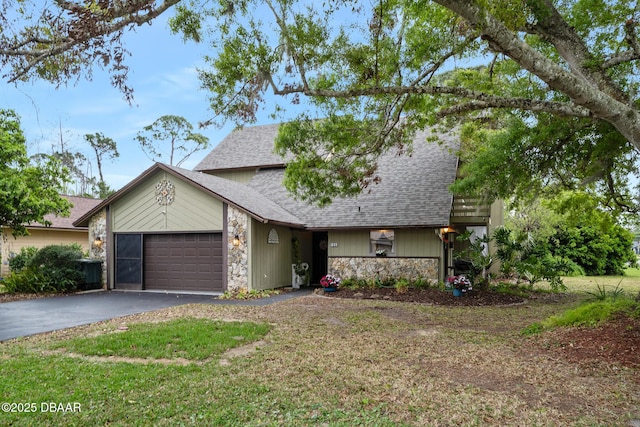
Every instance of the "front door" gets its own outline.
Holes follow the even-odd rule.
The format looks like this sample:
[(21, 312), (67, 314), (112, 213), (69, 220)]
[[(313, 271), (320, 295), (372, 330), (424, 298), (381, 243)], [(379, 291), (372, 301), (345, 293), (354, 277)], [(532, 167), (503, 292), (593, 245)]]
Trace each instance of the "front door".
[(311, 284), (319, 284), (321, 278), (328, 273), (328, 232), (314, 232), (313, 235), (312, 269)]

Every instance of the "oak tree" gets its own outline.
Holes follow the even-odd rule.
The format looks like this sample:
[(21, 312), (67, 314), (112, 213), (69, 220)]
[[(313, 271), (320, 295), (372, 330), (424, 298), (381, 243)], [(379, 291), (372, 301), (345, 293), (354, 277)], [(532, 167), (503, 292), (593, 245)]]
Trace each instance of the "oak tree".
[[(261, 108), (274, 106), (275, 114), (303, 101), (309, 108), (281, 131), (277, 149), (296, 155), (287, 172), (287, 186), (301, 197), (324, 202), (338, 194), (354, 194), (376, 180), (376, 158), (392, 148), (409, 154), (411, 134), (418, 128), (438, 124), (448, 129), (456, 125), (452, 118), (461, 118), (466, 135), (461, 156), (468, 166), (466, 184), (459, 184), (456, 191), (489, 192), (492, 197), (549, 186), (582, 186), (607, 195), (604, 202), (621, 209), (637, 210), (636, 190), (630, 186), (626, 172), (638, 174), (636, 160), (640, 147), (640, 118), (637, 95), (640, 43), (638, 39), (639, 3), (633, 0), (380, 0), (370, 3), (352, 1), (222, 0), (217, 3), (140, 0), (106, 0), (97, 2), (60, 0), (39, 8), (12, 1), (2, 2), (4, 9), (16, 6), (7, 16), (21, 18), (26, 24), (0, 22), (0, 63), (9, 81), (42, 78), (58, 83), (89, 72), (93, 60), (110, 69), (115, 83), (128, 97), (121, 32), (147, 22), (176, 5), (170, 28), (185, 38), (212, 44), (207, 66), (199, 71), (203, 86), (211, 92), (212, 121), (233, 120), (239, 124), (255, 121)], [(483, 168), (481, 159), (491, 159), (493, 168)], [(488, 153), (501, 153), (506, 148), (500, 162)]]

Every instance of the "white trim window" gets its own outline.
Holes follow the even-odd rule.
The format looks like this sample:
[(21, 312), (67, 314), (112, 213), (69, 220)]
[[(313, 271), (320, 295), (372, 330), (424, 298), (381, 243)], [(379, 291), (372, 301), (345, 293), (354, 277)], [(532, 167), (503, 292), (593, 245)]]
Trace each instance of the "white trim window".
[(382, 230), (370, 230), (370, 253), (379, 256), (384, 256), (391, 255), (395, 254), (395, 234), (393, 230), (380, 229)]

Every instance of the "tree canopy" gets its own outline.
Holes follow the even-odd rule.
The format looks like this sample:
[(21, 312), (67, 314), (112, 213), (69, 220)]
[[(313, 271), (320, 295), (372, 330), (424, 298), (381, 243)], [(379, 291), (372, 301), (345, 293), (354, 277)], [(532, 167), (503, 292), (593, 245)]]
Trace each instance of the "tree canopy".
[(31, 164), (26, 151), (26, 142), (21, 129), (19, 118), (12, 110), (0, 110), (0, 226), (10, 228), (15, 236), (27, 234), (26, 225), (34, 223), (50, 225), (50, 221), (45, 220), (45, 215), (52, 214), (63, 216), (69, 216), (70, 203), (59, 195), (67, 178), (67, 172), (62, 166), (60, 160), (52, 156), (40, 157), (40, 164)]
[(200, 75), (203, 86), (209, 90), (213, 116), (209, 123), (231, 120), (241, 125), (255, 121), (260, 108), (273, 107), (274, 115), (304, 100), (311, 108), (283, 128), (276, 145), (297, 156), (287, 171), (288, 187), (301, 197), (323, 202), (338, 194), (353, 194), (376, 180), (377, 155), (392, 148), (410, 154), (409, 140), (415, 129), (431, 125), (458, 126), (466, 133), (461, 156), (468, 169), (455, 191), (487, 193), (493, 198), (556, 186), (567, 188), (583, 187), (603, 195), (603, 202), (616, 209), (637, 210), (637, 192), (627, 177), (638, 173), (637, 156), (640, 149), (640, 114), (637, 97), (640, 44), (638, 38), (639, 2), (624, 0), (381, 0), (369, 3), (345, 0), (319, 2), (282, 0), (201, 2), (114, 0), (96, 2), (56, 1), (43, 6), (10, 0), (2, 3), (4, 22), (0, 22), (0, 63), (8, 81), (42, 78), (58, 83), (89, 73), (94, 60), (111, 70), (114, 84), (130, 97), (120, 36), (127, 30), (147, 22), (175, 5), (170, 29), (188, 39), (212, 44)]
[(143, 128), (135, 137), (144, 153), (153, 161), (166, 161), (171, 165), (179, 166), (189, 158), (194, 153), (209, 147), (209, 139), (205, 136), (201, 134), (193, 132), (193, 125), (187, 121), (184, 117), (172, 115), (163, 115), (151, 124)]

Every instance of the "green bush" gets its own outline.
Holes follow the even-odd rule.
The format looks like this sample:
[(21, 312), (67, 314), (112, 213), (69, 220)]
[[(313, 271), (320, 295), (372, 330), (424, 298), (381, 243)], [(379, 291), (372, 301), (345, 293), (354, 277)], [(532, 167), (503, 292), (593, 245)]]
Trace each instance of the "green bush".
[(504, 227), (500, 227), (494, 233), (494, 239), (497, 247), (496, 256), (501, 262), (501, 272), (506, 277), (515, 277), (518, 282), (525, 281), (531, 286), (542, 280), (547, 280), (553, 292), (561, 292), (566, 291), (566, 287), (563, 283), (560, 274), (569, 274), (579, 270), (575, 263), (565, 258), (551, 254), (544, 241), (532, 238), (527, 234), (517, 235)]
[(412, 286), (419, 289), (426, 289), (431, 287), (431, 283), (428, 279), (420, 277), (412, 281), (411, 286)]
[(38, 249), (34, 247), (22, 247), (19, 254), (16, 254), (9, 259), (9, 267), (11, 272), (19, 272), (27, 266), (38, 251)]
[(78, 266), (78, 261), (83, 255), (82, 248), (76, 244), (70, 245), (51, 245), (36, 251), (31, 257), (26, 250), (22, 260), (18, 262), (19, 269), (12, 269), (12, 273), (3, 281), (7, 292), (43, 293), (54, 292), (67, 292), (75, 290), (83, 279), (83, 275)]
[(628, 263), (636, 263), (636, 257), (632, 250), (633, 235), (618, 225), (614, 225), (605, 230), (595, 226), (586, 226), (561, 229), (550, 239), (550, 246), (554, 255), (570, 259), (583, 268), (587, 275), (622, 275)]
[(343, 288), (355, 290), (362, 289), (393, 288), (402, 292), (406, 291), (410, 288), (425, 289), (431, 287), (431, 282), (425, 278), (420, 278), (412, 280), (403, 277), (380, 279), (381, 278), (371, 279), (367, 279), (350, 277), (343, 279), (340, 286)]

